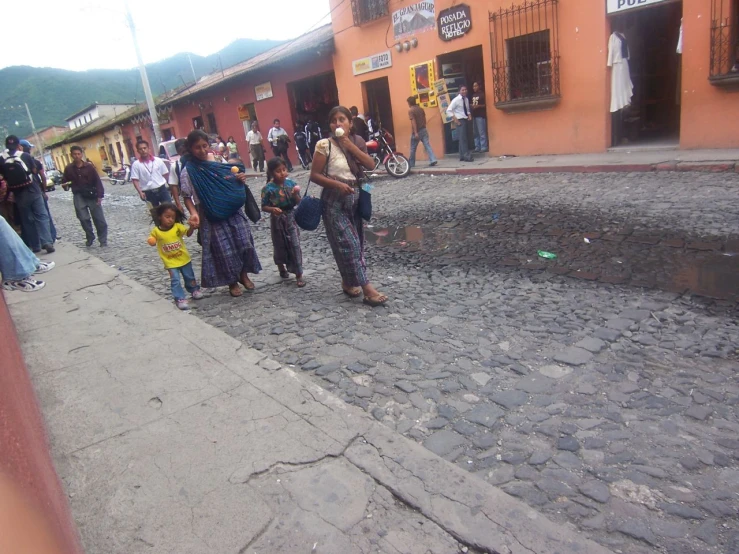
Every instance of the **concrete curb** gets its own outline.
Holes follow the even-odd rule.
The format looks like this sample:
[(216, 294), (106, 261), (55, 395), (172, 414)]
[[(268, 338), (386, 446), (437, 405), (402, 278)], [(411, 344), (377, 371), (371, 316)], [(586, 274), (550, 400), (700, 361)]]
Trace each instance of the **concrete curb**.
[[(381, 533), (360, 505), (359, 518), (342, 526), (357, 496), (369, 488), (389, 491), (404, 516), (426, 519), (408, 545), (438, 527), (457, 541), (480, 552), (501, 554), (610, 553), (608, 549), (583, 537), (572, 525), (553, 523), (527, 505), (398, 434), (294, 372), (195, 317), (177, 311), (171, 303), (75, 247), (64, 244), (57, 249), (56, 268), (43, 292), (13, 297), (10, 304), (28, 360), (51, 431), (53, 454), (60, 468), (87, 552), (140, 551), (144, 545), (162, 552), (292, 552), (321, 537), (322, 553), (357, 551), (357, 536), (349, 536), (357, 526)], [(66, 335), (45, 342), (47, 352), (35, 348), (39, 327), (56, 326), (66, 321)], [(336, 520), (326, 528), (327, 516), (306, 520), (325, 506)], [(174, 355), (184, 363), (174, 371), (165, 371)], [(185, 542), (191, 532), (201, 542), (199, 548)], [(348, 491), (337, 506), (331, 491)], [(319, 481), (327, 483), (328, 490), (310, 490)], [(400, 551), (421, 552), (420, 544)], [(84, 417), (75, 420), (75, 409)]]
[(512, 167), (489, 167), (431, 168), (413, 169), (412, 174), (434, 175), (438, 176), (447, 175), (462, 175), (521, 174), (572, 173), (637, 173), (661, 171), (700, 172), (718, 173), (739, 171), (739, 163), (728, 162), (672, 162), (637, 164), (609, 164), (587, 165), (552, 166)]

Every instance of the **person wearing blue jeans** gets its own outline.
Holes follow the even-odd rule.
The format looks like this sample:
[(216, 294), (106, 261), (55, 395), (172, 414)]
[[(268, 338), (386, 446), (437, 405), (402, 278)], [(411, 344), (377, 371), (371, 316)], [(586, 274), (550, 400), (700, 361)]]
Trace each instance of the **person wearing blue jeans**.
[[(184, 266), (173, 268), (167, 268), (171, 281), (171, 291), (176, 303), (180, 304), (187, 299), (185, 289), (196, 299), (201, 298), (200, 287), (197, 282), (191, 261)], [(184, 290), (181, 281), (180, 274), (184, 280), (185, 285)]]
[(157, 207), (161, 204), (168, 203), (172, 203), (172, 198), (167, 186), (163, 185), (161, 187), (154, 189), (147, 190), (143, 191), (145, 196), (146, 201), (152, 204), (153, 207)]
[(431, 147), (427, 128), (425, 112), (416, 103), (416, 98), (412, 96), (407, 99), (409, 107), (409, 116), (412, 126), (412, 130), (410, 150), (409, 164), (412, 169), (415, 165), (415, 158), (416, 152), (419, 142), (422, 143), (430, 161), (429, 165), (434, 167), (438, 163)]
[[(50, 225), (50, 218), (44, 200), (42, 193), (36, 184), (33, 182), (27, 186), (12, 191), (19, 211), (21, 227), (27, 231), (29, 239), (37, 237), (41, 248), (46, 249), (49, 253), (54, 252), (53, 241)], [(35, 234), (30, 230), (35, 230)]]
[(44, 281), (38, 281), (32, 278), (34, 273), (44, 273), (54, 268), (54, 262), (43, 263), (31, 252), (8, 222), (0, 216), (0, 274), (2, 274), (3, 286), (6, 290), (17, 290), (27, 292), (39, 290), (45, 286)]
[(488, 152), (487, 122), (486, 117), (485, 95), (483, 90), (479, 83), (475, 82), (473, 85), (473, 94), (471, 100), (471, 110), (472, 108), (475, 152)]

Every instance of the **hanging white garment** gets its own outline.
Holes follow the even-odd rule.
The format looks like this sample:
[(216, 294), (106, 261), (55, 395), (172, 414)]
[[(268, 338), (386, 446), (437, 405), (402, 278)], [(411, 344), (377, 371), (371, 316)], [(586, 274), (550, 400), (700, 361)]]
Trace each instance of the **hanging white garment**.
[(631, 79), (628, 58), (624, 58), (622, 54), (622, 41), (616, 33), (613, 33), (609, 39), (608, 56), (608, 61), (607, 65), (612, 68), (611, 97), (611, 101), (610, 112), (616, 112), (630, 105), (633, 94), (633, 84)]
[(683, 53), (683, 27), (682, 18), (680, 27), (679, 34), (678, 42), (676, 51), (679, 55)]

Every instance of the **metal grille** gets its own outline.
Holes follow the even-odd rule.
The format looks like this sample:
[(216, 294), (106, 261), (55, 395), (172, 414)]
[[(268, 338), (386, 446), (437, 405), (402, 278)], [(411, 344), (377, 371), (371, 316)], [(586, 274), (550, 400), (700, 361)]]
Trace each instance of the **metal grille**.
[(385, 16), (389, 14), (388, 4), (388, 0), (351, 0), (352, 11), (355, 26), (358, 26)]
[(489, 14), (490, 26), (495, 100), (496, 104), (501, 104), (547, 98), (559, 98), (560, 92), (558, 34), (558, 0), (526, 0), (521, 5), (499, 10)]
[(736, 69), (739, 62), (739, 0), (712, 0), (710, 55), (710, 78), (721, 77), (733, 73), (731, 69)]

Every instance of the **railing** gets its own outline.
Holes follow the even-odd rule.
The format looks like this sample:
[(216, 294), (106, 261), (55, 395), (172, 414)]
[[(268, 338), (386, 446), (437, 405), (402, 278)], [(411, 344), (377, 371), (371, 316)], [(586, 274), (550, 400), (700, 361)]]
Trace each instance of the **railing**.
[(558, 0), (525, 0), (523, 4), (494, 12), (489, 15), (493, 66), (494, 92), (496, 106), (503, 108), (511, 104), (541, 104), (542, 99), (557, 101), (561, 96), (560, 85), (558, 34)]
[(712, 0), (710, 52), (710, 79), (714, 80), (733, 75), (739, 76), (739, 0)]
[(389, 15), (388, 0), (351, 0), (351, 4), (354, 22), (355, 27), (363, 24), (383, 17)]

